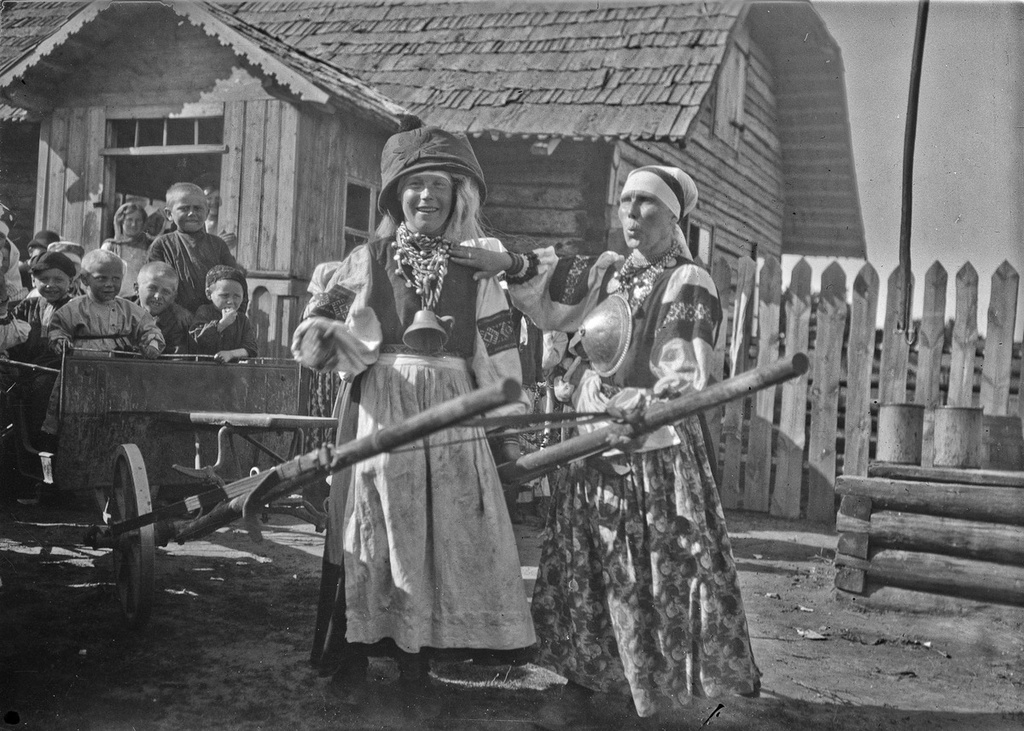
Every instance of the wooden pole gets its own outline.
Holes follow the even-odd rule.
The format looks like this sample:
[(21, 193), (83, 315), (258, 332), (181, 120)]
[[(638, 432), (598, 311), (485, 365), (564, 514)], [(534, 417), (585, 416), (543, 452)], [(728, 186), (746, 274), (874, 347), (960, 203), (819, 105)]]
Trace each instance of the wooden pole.
[(517, 484), (534, 479), (561, 465), (624, 446), (630, 442), (663, 426), (673, 424), (710, 408), (738, 399), (806, 372), (808, 365), (807, 355), (797, 352), (789, 358), (739, 374), (725, 381), (714, 384), (699, 392), (650, 406), (642, 418), (635, 423), (614, 423), (524, 456), (518, 460), (498, 467), (503, 484)]

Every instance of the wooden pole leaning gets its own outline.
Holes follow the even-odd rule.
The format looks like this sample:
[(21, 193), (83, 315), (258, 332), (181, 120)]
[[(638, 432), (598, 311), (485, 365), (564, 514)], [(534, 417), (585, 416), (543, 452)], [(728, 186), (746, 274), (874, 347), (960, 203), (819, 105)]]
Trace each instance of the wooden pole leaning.
[(667, 401), (653, 404), (634, 422), (617, 422), (526, 455), (515, 461), (499, 466), (499, 474), (504, 484), (517, 484), (533, 480), (562, 465), (626, 445), (630, 442), (665, 426), (679, 422), (685, 418), (794, 378), (807, 372), (809, 360), (805, 353), (797, 353), (786, 359), (754, 368), (712, 385), (698, 392)]

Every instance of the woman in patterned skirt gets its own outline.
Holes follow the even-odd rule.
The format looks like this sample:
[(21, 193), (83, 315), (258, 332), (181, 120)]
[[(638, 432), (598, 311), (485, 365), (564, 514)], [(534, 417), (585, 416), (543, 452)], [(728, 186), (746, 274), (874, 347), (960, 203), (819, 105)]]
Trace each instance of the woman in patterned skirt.
[[(538, 663), (568, 678), (570, 693), (582, 698), (595, 691), (627, 694), (641, 717), (665, 714), (686, 707), (693, 697), (759, 694), (760, 673), (753, 659), (735, 565), (712, 466), (713, 455), (700, 417), (692, 417), (653, 433), (624, 451), (615, 450), (585, 461), (552, 503), (531, 610), (538, 635)], [(491, 274), (504, 269), (514, 305), (543, 330), (577, 331), (585, 354), (572, 397), (578, 411), (604, 410), (620, 416), (652, 399), (674, 397), (704, 388), (709, 383), (713, 345), (723, 312), (709, 272), (692, 260), (679, 225), (697, 203), (697, 188), (690, 176), (677, 168), (650, 166), (631, 171), (620, 195), (619, 216), (629, 256), (606, 252), (597, 257), (559, 257), (549, 248), (522, 255), (454, 248), (451, 257)]]

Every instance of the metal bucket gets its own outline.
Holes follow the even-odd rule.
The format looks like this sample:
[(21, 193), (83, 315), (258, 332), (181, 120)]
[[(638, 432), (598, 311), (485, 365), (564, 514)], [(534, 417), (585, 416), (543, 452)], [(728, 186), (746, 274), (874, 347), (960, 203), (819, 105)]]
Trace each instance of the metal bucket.
[(923, 425), (925, 406), (917, 404), (880, 404), (879, 408), (876, 450), (876, 460), (890, 463), (919, 465), (921, 461)]
[(969, 407), (941, 406), (934, 409), (933, 460), (934, 467), (977, 468), (981, 467), (983, 426), (983, 411), (981, 407)]

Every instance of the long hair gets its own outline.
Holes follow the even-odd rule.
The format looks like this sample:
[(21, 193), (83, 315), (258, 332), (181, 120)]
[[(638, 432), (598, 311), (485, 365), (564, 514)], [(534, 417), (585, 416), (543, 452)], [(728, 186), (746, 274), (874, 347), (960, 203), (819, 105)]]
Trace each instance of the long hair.
[(114, 223), (115, 237), (119, 238), (124, 235), (123, 230), (124, 220), (131, 214), (137, 212), (141, 215), (143, 225), (145, 224), (148, 214), (144, 206), (137, 202), (132, 201), (122, 204), (116, 211), (114, 217)]
[[(455, 193), (453, 211), (449, 218), (444, 234), (444, 238), (454, 243), (487, 237), (481, 219), (481, 207), (479, 191), (475, 182), (469, 177), (459, 174), (452, 174)], [(389, 238), (393, 237), (400, 223), (389, 213), (383, 216), (376, 230), (377, 236), (381, 238)]]

